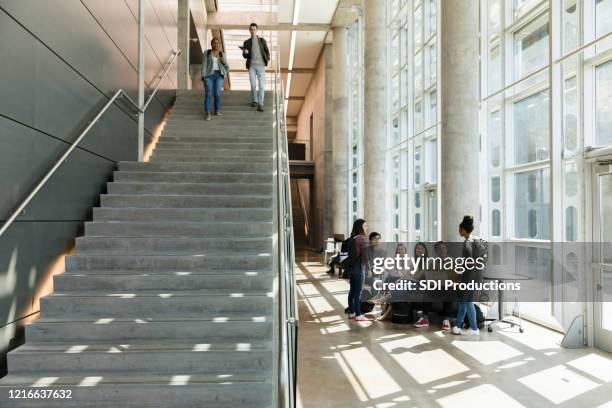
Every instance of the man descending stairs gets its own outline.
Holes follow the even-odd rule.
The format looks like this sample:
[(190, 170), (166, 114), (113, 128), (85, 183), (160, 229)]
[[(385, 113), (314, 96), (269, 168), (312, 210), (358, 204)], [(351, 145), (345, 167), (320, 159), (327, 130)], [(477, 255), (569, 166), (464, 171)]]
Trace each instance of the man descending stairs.
[[(8, 376), (0, 381), (0, 407), (175, 407), (273, 407), (274, 378), (273, 325), (273, 161), (274, 113), (269, 101), (264, 114), (250, 107), (249, 92), (224, 92), (224, 116), (204, 122), (201, 91), (179, 91), (176, 104), (149, 163), (121, 162), (98, 208), (94, 208), (93, 221), (85, 224), (85, 235), (76, 240), (76, 255), (66, 258), (66, 274), (54, 277), (54, 293), (42, 299), (40, 319), (26, 327), (26, 344), (8, 354)], [(44, 397), (50, 391), (65, 391)], [(10, 399), (10, 395), (30, 398)]]

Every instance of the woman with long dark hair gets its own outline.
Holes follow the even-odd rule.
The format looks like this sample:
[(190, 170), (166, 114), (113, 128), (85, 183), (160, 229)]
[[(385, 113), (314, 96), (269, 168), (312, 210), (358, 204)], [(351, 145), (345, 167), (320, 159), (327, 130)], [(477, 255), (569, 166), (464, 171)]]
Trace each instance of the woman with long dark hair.
[(204, 82), (205, 90), (205, 105), (204, 107), (206, 116), (204, 120), (211, 120), (211, 111), (213, 107), (213, 96), (214, 98), (214, 114), (221, 117), (221, 95), (226, 74), (229, 72), (229, 66), (222, 50), (221, 41), (217, 38), (213, 38), (211, 42), (211, 48), (204, 53), (203, 61), (201, 71), (201, 75)]
[[(479, 331), (475, 306), (474, 305), (474, 290), (465, 290), (460, 293), (458, 305), (457, 319), (455, 325), (452, 330), (453, 334), (461, 334), (461, 326), (467, 313), (470, 326), (467, 335), (479, 335)], [(465, 259), (475, 257), (474, 238), (478, 238), (472, 235), (474, 228), (474, 218), (470, 215), (465, 215), (462, 221), (459, 225), (459, 233), (464, 239), (462, 250), (462, 257)], [(466, 283), (474, 282), (478, 280), (478, 271), (474, 268), (470, 269), (466, 269), (461, 276), (461, 282)]]
[(357, 219), (354, 222), (351, 234), (351, 240), (349, 243), (349, 256), (347, 260), (349, 271), (349, 277), (350, 289), (348, 295), (348, 313), (349, 319), (353, 319), (357, 321), (367, 321), (371, 320), (363, 315), (361, 309), (361, 294), (364, 282), (364, 264), (367, 264), (365, 250), (368, 241), (367, 236), (367, 225), (365, 219)]

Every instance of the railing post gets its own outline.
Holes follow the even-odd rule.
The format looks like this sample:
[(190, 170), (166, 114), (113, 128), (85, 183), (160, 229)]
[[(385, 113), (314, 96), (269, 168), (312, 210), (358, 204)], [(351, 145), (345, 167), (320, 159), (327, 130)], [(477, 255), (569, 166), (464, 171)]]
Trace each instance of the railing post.
[(144, 105), (144, 78), (145, 68), (144, 49), (145, 45), (144, 42), (145, 13), (144, 7), (144, 0), (139, 0), (139, 23), (138, 52), (138, 106), (139, 110), (138, 115), (138, 161), (142, 162), (144, 158), (144, 113), (143, 109)]

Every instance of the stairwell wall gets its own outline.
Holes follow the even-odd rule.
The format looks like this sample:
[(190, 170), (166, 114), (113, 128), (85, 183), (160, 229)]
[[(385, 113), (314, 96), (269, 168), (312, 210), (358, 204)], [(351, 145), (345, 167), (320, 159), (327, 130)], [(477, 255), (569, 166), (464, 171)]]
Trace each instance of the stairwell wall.
[[(138, 0), (99, 1), (93, 0), (0, 0), (0, 222), (6, 220), (11, 212), (25, 197), (117, 89), (123, 88), (133, 99), (137, 99), (138, 34)], [(137, 160), (137, 121), (129, 107), (112, 106), (53, 177), (0, 239), (0, 377), (5, 375), (5, 352), (23, 343), (22, 326), (28, 316), (37, 317), (39, 296), (50, 290), (50, 274), (63, 271), (63, 255), (70, 252), (76, 236), (82, 232), (83, 222), (91, 218), (91, 212), (119, 160)], [(154, 87), (177, 47), (177, 3), (171, 0), (145, 0), (146, 20), (145, 81), (149, 90)], [(145, 121), (147, 143), (176, 95), (176, 66), (174, 66), (148, 108)]]
[[(317, 64), (297, 120), (297, 133), (294, 143), (305, 143), (307, 147), (306, 155), (307, 159), (312, 158), (315, 167), (311, 201), (313, 201), (311, 218), (312, 240), (309, 240), (316, 250), (324, 245), (325, 239), (332, 236), (331, 180), (333, 167), (332, 156), (332, 101), (331, 73), (332, 53), (331, 45), (326, 43)], [(313, 115), (313, 143), (310, 147), (310, 119)]]

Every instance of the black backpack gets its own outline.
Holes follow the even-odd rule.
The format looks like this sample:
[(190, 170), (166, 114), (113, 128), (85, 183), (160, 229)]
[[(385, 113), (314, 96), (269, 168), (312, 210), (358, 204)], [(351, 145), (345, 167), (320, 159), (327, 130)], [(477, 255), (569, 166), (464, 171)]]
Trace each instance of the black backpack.
[(341, 250), (342, 252), (346, 252), (348, 256), (343, 262), (343, 266), (346, 270), (357, 263), (361, 259), (357, 254), (357, 248), (356, 246), (357, 242), (356, 240), (357, 236), (349, 238), (342, 243)]
[(410, 302), (392, 302), (390, 308), (391, 306), (391, 322), (399, 324), (410, 324), (414, 322), (413, 313), (413, 304)]
[(368, 289), (364, 288), (361, 293), (361, 303), (360, 305), (362, 313), (371, 313), (374, 308), (374, 304), (370, 302), (372, 295), (370, 291)]
[[(485, 318), (483, 313), (479, 306), (476, 303), (475, 306), (477, 322), (478, 329), (482, 329), (484, 327), (485, 323)], [(469, 328), (470, 326), (469, 319), (467, 315), (467, 313), (464, 319), (463, 326), (465, 328)]]

